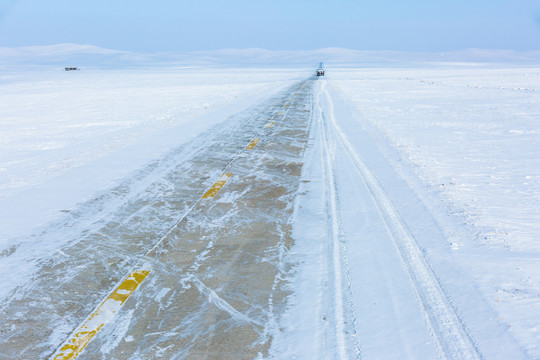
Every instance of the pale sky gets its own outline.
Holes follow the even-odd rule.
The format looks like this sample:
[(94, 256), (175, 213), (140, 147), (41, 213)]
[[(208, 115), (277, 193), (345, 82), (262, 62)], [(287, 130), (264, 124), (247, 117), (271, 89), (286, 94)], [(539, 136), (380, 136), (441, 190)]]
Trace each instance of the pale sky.
[(332, 1), (314, 0), (127, 0), (0, 0), (0, 47), (10, 47), (72, 43), (94, 45), (114, 49), (150, 52), (163, 51), (184, 51), (258, 47), (274, 50), (298, 50), (328, 47), (341, 47), (359, 50), (450, 51), (470, 48), (528, 50), (540, 50), (540, 0), (336, 0)]

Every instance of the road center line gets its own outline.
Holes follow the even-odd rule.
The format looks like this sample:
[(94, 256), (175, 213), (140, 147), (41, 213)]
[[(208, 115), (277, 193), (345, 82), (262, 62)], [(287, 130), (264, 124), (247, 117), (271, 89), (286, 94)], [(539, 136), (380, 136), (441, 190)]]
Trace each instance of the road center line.
[(248, 150), (254, 149), (254, 148), (260, 140), (260, 138), (256, 138), (252, 140), (246, 148)]
[(216, 196), (218, 192), (222, 189), (225, 184), (230, 178), (233, 175), (230, 173), (224, 173), (220, 178), (202, 197), (202, 199), (212, 198)]
[[(125, 279), (94, 311), (74, 332), (72, 336), (55, 352), (53, 360), (71, 360), (75, 359), (103, 326), (111, 321), (111, 320), (120, 309), (123, 304), (147, 276), (151, 272), (148, 270), (132, 271)], [(222, 188), (232, 175), (231, 173), (225, 173), (220, 178), (203, 196), (202, 199), (213, 198)], [(159, 244), (171, 230), (157, 243)], [(157, 244), (147, 253), (147, 254), (154, 250)]]
[(147, 276), (151, 272), (147, 270), (133, 271), (96, 309), (74, 332), (71, 338), (68, 339), (53, 356), (53, 360), (62, 360), (75, 359), (84, 348), (104, 325), (110, 321), (128, 298), (138, 287)]

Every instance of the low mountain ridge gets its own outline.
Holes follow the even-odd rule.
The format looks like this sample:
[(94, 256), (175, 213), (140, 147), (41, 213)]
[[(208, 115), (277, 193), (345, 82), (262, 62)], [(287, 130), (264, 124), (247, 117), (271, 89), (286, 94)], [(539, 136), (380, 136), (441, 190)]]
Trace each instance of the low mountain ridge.
[(376, 64), (381, 65), (427, 63), (523, 63), (535, 64), (540, 63), (540, 51), (517, 52), (510, 50), (469, 49), (458, 51), (431, 53), (427, 52), (371, 51), (336, 48), (325, 48), (313, 50), (270, 50), (258, 48), (236, 49), (225, 49), (209, 51), (147, 53), (109, 49), (91, 45), (71, 44), (57, 44), (51, 45), (10, 48), (0, 47), (0, 66), (67, 66), (112, 67), (163, 66), (247, 66), (251, 65), (262, 66), (303, 66), (316, 64), (321, 61), (337, 65), (358, 64), (368, 66)]

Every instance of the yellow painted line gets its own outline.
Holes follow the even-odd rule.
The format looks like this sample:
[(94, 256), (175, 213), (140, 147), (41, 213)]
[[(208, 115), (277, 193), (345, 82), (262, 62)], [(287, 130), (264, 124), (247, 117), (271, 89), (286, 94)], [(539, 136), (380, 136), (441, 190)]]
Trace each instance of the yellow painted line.
[(202, 197), (204, 199), (208, 198), (212, 198), (216, 196), (218, 192), (222, 189), (226, 182), (229, 180), (232, 175), (231, 173), (224, 173), (220, 178)]
[(260, 140), (260, 138), (256, 138), (252, 140), (246, 148), (248, 150), (250, 150), (254, 148)]
[(265, 127), (266, 128), (272, 128), (270, 127), (274, 126), (274, 122), (272, 122), (268, 123)]
[(113, 318), (115, 314), (129, 297), (137, 288), (147, 276), (150, 271), (146, 270), (132, 272), (114, 291), (90, 316), (75, 332), (74, 336), (66, 341), (55, 354), (53, 360), (62, 360), (75, 359), (101, 328)]
[(288, 104), (286, 104), (285, 107), (287, 108), (291, 105)]
[(283, 112), (281, 111), (277, 113), (277, 116), (279, 116), (283, 115)]

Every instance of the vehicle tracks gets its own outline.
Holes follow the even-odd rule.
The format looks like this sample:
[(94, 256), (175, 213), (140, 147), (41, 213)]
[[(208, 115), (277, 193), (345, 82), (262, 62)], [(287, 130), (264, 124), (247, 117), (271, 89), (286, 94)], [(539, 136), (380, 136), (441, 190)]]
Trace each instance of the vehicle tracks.
[(327, 241), (329, 250), (328, 265), (328, 272), (331, 276), (331, 281), (334, 290), (329, 292), (332, 296), (331, 302), (335, 335), (327, 334), (328, 338), (335, 337), (337, 350), (337, 355), (340, 360), (344, 360), (352, 358), (361, 359), (361, 351), (355, 328), (356, 323), (350, 278), (346, 245), (343, 240), (342, 226), (340, 217), (339, 200), (337, 195), (333, 161), (335, 156), (335, 144), (330, 137), (326, 115), (320, 103), (320, 99), (317, 99), (317, 117), (319, 133), (319, 143), (322, 144), (320, 151), (320, 158), (324, 185), (323, 200), (325, 207), (325, 216), (327, 220)]
[(483, 357), (467, 330), (457, 311), (431, 267), (428, 260), (422, 251), (387, 194), (372, 171), (363, 161), (339, 126), (334, 116), (333, 104), (330, 95), (323, 85), (321, 89), (320, 99), (326, 112), (324, 119), (328, 122), (328, 136), (334, 140), (346, 153), (357, 174), (359, 180), (365, 183), (381, 217), (382, 217), (401, 259), (402, 265), (408, 275), (413, 289), (425, 317), (426, 323), (432, 336), (436, 342), (441, 358), (452, 359), (482, 359)]

